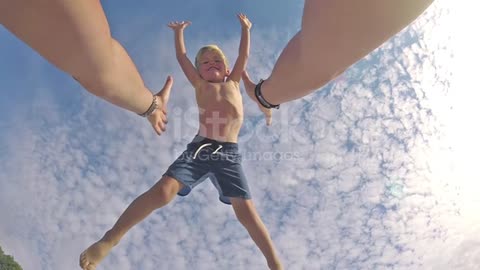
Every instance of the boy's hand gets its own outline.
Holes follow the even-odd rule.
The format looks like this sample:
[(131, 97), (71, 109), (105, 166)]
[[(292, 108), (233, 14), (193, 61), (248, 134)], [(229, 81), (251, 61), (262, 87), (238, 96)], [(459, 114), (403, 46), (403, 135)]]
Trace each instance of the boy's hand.
[(256, 86), (251, 80), (247, 72), (245, 70), (242, 74), (242, 78), (247, 94), (258, 106), (265, 116), (267, 126), (270, 126), (272, 122), (272, 110), (264, 107), (259, 103), (255, 95), (255, 86)]
[(243, 29), (244, 28), (248, 30), (251, 28), (252, 24), (249, 20), (247, 16), (245, 14), (241, 13), (239, 13), (238, 15), (237, 13), (237, 18), (238, 18)]
[(159, 135), (166, 131), (166, 125), (168, 121), (167, 118), (167, 105), (169, 98), (170, 93), (173, 82), (173, 78), (170, 76), (168, 76), (164, 86), (161, 91), (156, 94), (158, 102), (158, 107), (153, 114), (148, 117), (148, 119), (156, 133)]
[(179, 22), (177, 21), (173, 21), (169, 23), (168, 26), (169, 27), (174, 30), (183, 30), (192, 23), (189, 21), (183, 21)]

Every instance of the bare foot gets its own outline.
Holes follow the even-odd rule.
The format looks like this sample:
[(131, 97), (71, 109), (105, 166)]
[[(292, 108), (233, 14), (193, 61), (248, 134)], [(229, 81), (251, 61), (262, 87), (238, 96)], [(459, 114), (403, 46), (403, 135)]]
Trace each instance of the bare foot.
[(110, 251), (114, 245), (109, 242), (101, 240), (92, 245), (81, 254), (79, 259), (80, 267), (85, 270), (95, 270), (97, 266)]

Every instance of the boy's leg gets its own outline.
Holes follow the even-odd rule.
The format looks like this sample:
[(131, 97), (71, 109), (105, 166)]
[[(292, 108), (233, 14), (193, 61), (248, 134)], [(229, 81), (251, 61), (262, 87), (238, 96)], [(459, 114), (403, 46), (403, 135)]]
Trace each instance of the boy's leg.
[(118, 106), (137, 113), (144, 113), (152, 102), (152, 95), (145, 86), (134, 64), (122, 46), (111, 37), (110, 29), (102, 7), (99, 0), (66, 1), (62, 0), (0, 0), (0, 23), (54, 65), (73, 76), (90, 92)]
[(110, 230), (106, 232), (102, 239), (92, 245), (80, 255), (80, 264), (81, 268), (90, 270), (95, 268), (98, 264), (120, 240), (126, 232), (149, 215), (153, 211), (168, 204), (173, 199), (183, 186), (184, 185), (173, 178), (165, 176), (152, 187), (152, 188), (135, 199), (128, 207)]
[(262, 85), (262, 93), (265, 99), (272, 104), (279, 104), (302, 97), (321, 87), (397, 33), (417, 18), (434, 0), (305, 0), (302, 28), (291, 40), (284, 49), (277, 61), (271, 75)]
[(237, 217), (240, 222), (247, 230), (249, 234), (264, 255), (267, 260), (268, 265), (270, 269), (281, 270), (283, 268), (276, 252), (274, 246), (267, 229), (261, 219), (257, 212), (252, 200), (248, 200), (240, 198), (230, 198), (233, 208)]

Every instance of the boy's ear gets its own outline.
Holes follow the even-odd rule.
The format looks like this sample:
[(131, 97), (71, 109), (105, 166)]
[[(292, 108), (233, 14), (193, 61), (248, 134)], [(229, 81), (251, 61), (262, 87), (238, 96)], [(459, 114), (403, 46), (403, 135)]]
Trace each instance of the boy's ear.
[(226, 75), (229, 76), (230, 74), (230, 70), (228, 69), (226, 69)]

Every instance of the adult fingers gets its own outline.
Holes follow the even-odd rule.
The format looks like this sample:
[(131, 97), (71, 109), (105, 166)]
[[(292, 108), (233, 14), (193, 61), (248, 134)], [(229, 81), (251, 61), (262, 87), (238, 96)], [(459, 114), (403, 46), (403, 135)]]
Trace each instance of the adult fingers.
[(272, 122), (272, 117), (270, 116), (266, 116), (266, 124), (267, 126), (271, 126)]
[(162, 113), (164, 114), (161, 114), (161, 119), (163, 123), (167, 124), (168, 123), (168, 119), (166, 113)]

